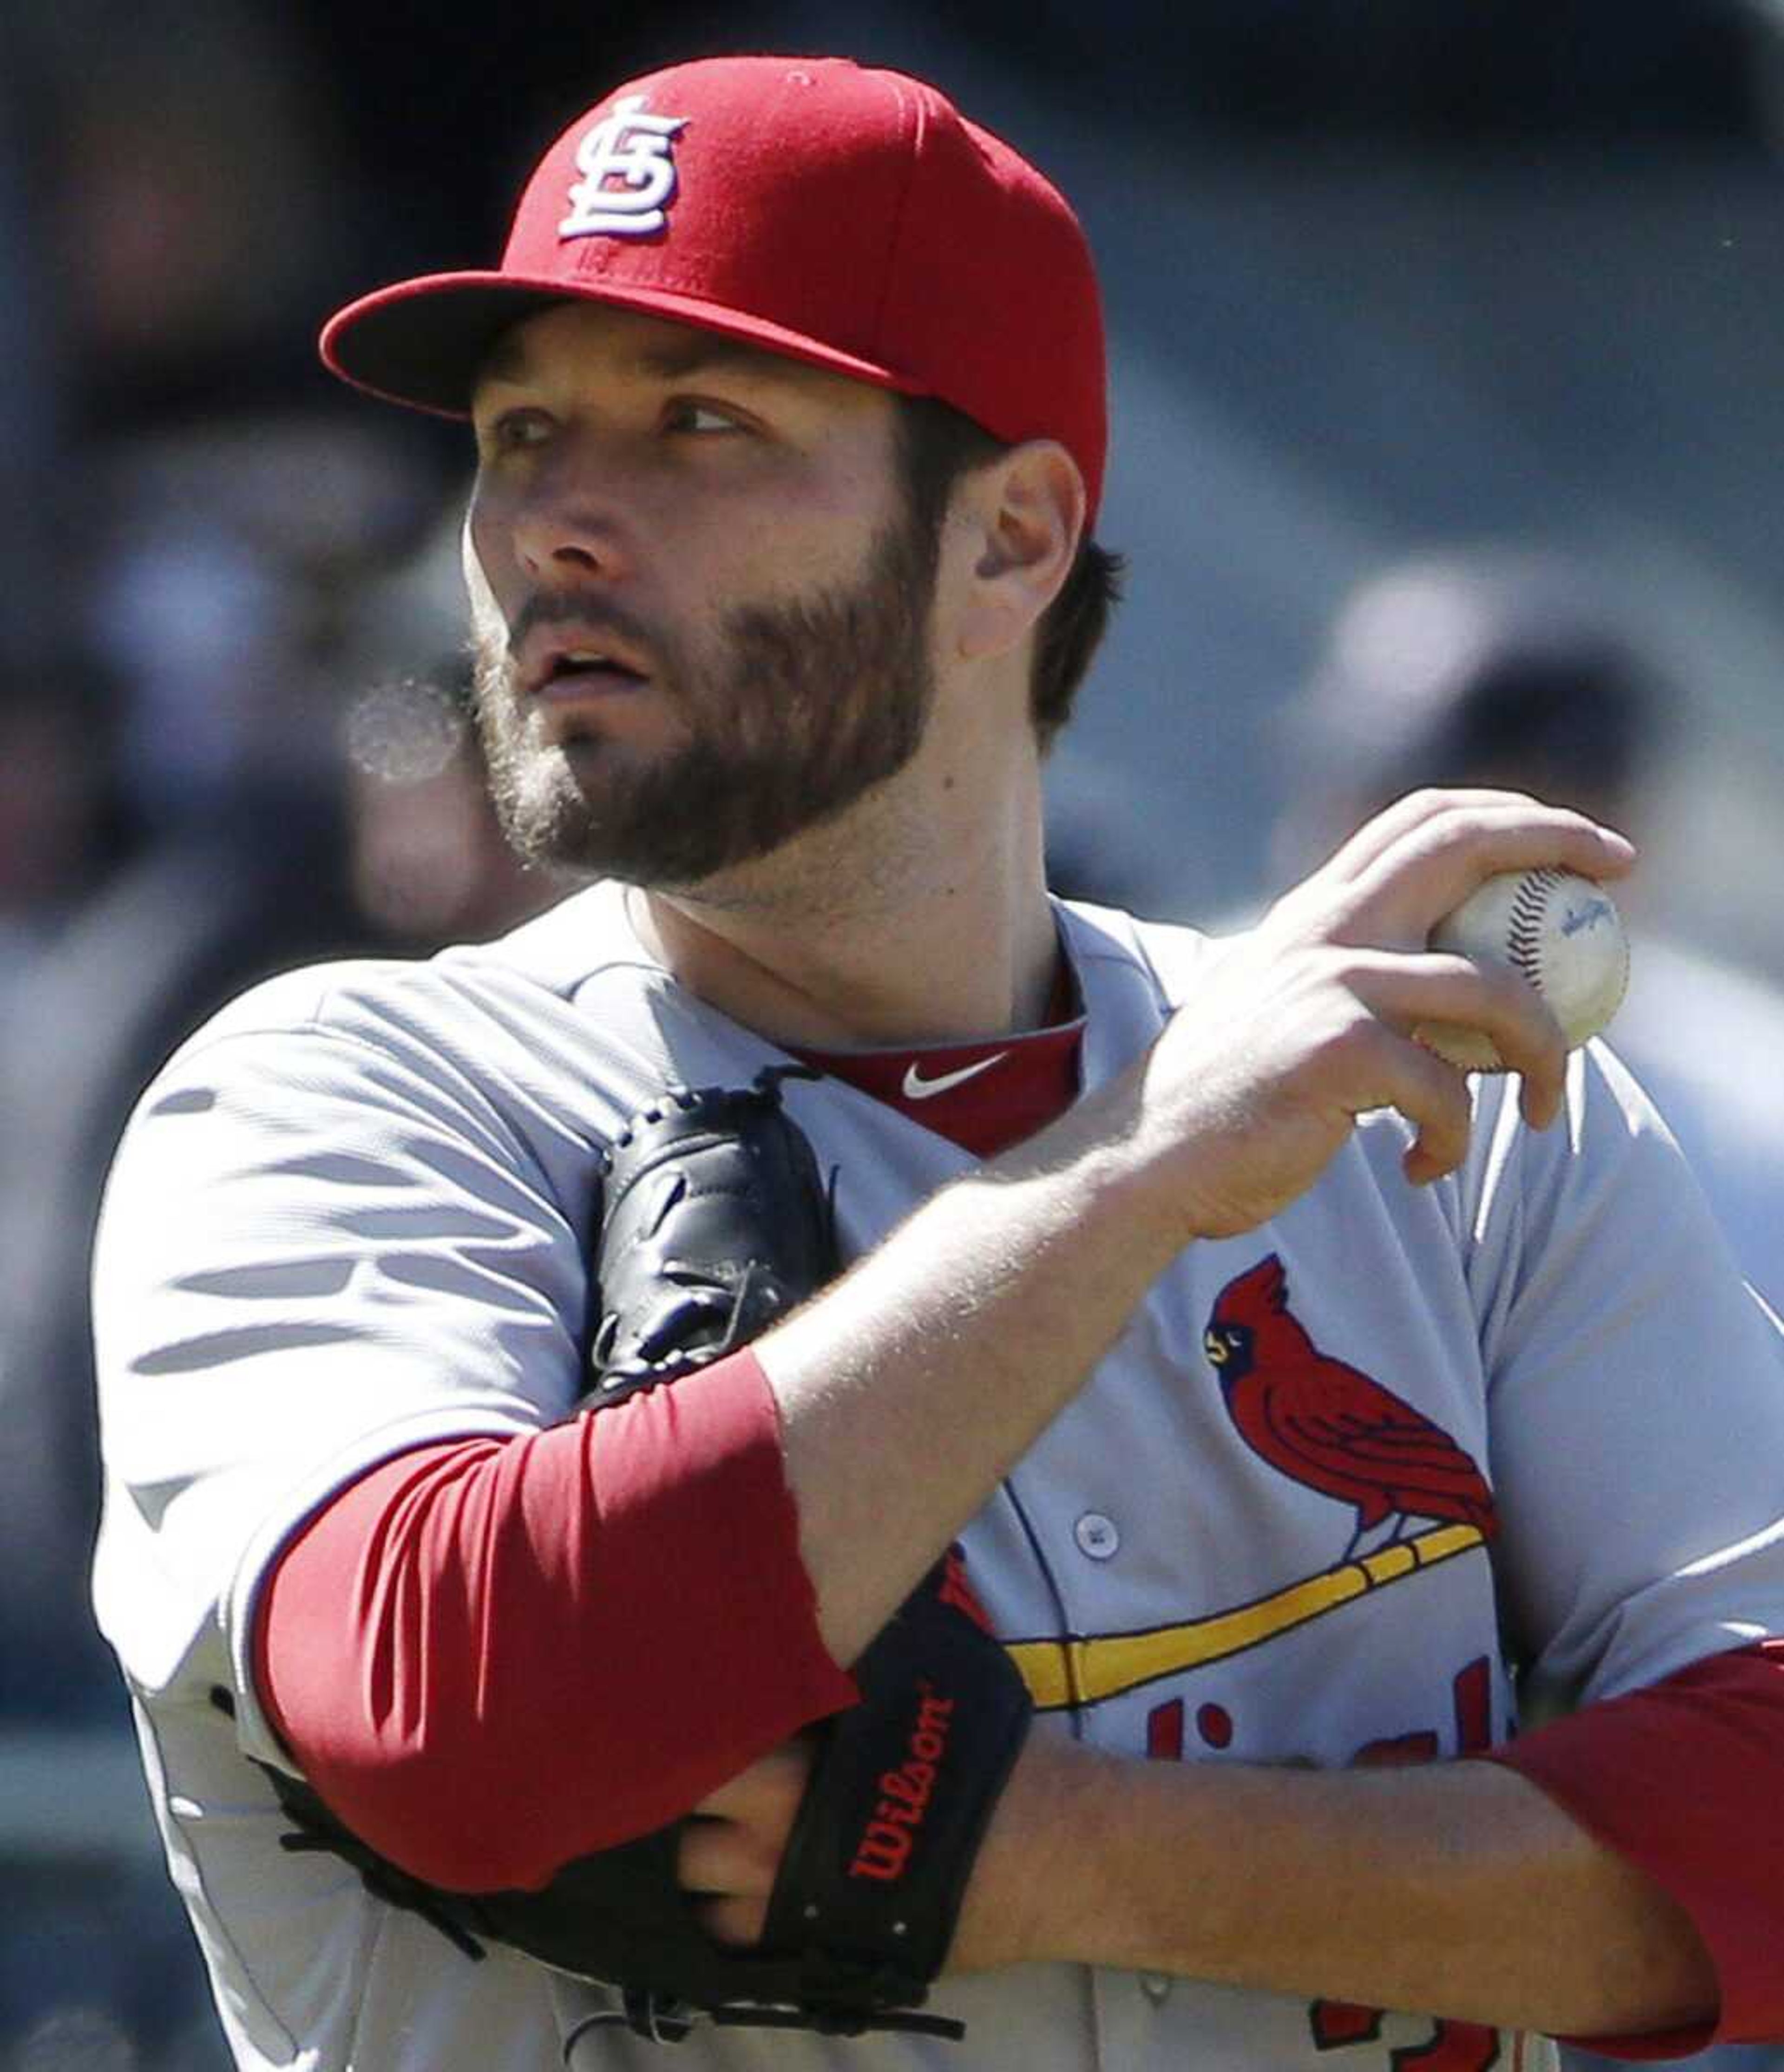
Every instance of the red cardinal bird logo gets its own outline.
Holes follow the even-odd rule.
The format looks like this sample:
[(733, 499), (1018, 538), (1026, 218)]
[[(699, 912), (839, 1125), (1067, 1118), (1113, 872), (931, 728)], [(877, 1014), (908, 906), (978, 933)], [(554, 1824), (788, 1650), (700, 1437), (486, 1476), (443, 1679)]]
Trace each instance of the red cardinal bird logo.
[(1205, 1334), (1204, 1348), (1217, 1373), (1227, 1410), (1242, 1438), (1264, 1462), (1307, 1486), (1355, 1507), (1357, 1521), (1345, 1558), (1370, 1529), (1395, 1514), (1469, 1523), (1490, 1540), (1497, 1530), (1492, 1492), (1473, 1460), (1440, 1428), (1374, 1379), (1320, 1350), (1288, 1309), (1288, 1281), (1279, 1256), (1273, 1254), (1226, 1286), (1215, 1302)]

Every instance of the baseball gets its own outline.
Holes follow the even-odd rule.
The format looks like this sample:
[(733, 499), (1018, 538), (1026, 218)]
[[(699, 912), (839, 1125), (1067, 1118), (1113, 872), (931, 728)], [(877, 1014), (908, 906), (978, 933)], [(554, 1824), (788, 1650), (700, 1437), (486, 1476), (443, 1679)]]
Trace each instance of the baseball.
[[(1549, 867), (1504, 873), (1489, 878), (1432, 930), (1431, 948), (1517, 969), (1542, 994), (1558, 1020), (1571, 1050), (1605, 1027), (1624, 997), (1629, 969), (1628, 942), (1617, 906), (1602, 885), (1580, 874)], [(1416, 1038), (1448, 1062), (1469, 1071), (1494, 1071), (1504, 1067), (1491, 1039), (1477, 1030), (1449, 1023), (1426, 1023), (1414, 1030)]]

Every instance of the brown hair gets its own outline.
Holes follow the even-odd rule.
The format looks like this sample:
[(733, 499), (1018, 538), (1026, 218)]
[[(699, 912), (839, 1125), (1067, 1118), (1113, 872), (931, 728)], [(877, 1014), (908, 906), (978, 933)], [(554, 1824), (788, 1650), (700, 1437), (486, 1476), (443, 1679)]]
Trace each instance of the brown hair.
[[(1124, 560), (1086, 537), (1082, 541), (1065, 583), (1038, 624), (1033, 664), (1031, 715), (1043, 754), (1069, 719), (1075, 697), (1106, 629), (1110, 613), (1121, 598)], [(933, 398), (898, 396), (898, 446), (907, 501), (912, 520), (926, 538), (936, 536), (958, 479), (1007, 451), (1006, 446), (960, 412)]]

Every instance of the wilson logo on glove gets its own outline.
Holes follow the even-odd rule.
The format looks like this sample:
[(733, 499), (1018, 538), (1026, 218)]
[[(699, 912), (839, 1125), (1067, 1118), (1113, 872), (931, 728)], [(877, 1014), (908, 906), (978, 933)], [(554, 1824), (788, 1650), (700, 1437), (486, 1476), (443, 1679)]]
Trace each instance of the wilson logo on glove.
[(935, 1696), (933, 1685), (924, 1680), (918, 1716), (909, 1739), (908, 1759), (896, 1770), (883, 1772), (878, 1782), (883, 1795), (877, 1802), (849, 1867), (849, 1876), (893, 1881), (904, 1875), (916, 1831), (921, 1827), (933, 1796), (938, 1766), (945, 1758), (955, 1700)]

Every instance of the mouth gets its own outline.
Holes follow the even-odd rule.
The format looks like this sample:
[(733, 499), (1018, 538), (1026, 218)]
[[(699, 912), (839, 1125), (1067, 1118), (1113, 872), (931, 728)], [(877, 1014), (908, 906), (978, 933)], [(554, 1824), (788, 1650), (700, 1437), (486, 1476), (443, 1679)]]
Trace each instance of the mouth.
[(542, 664), (528, 673), (528, 695), (546, 705), (571, 703), (587, 698), (607, 697), (643, 687), (651, 680), (643, 671), (595, 647), (566, 651), (545, 658)]
[(515, 649), (518, 687), (524, 699), (549, 705), (608, 697), (637, 690), (652, 681), (648, 657), (634, 642), (595, 618), (579, 621), (569, 619), (530, 633)]

